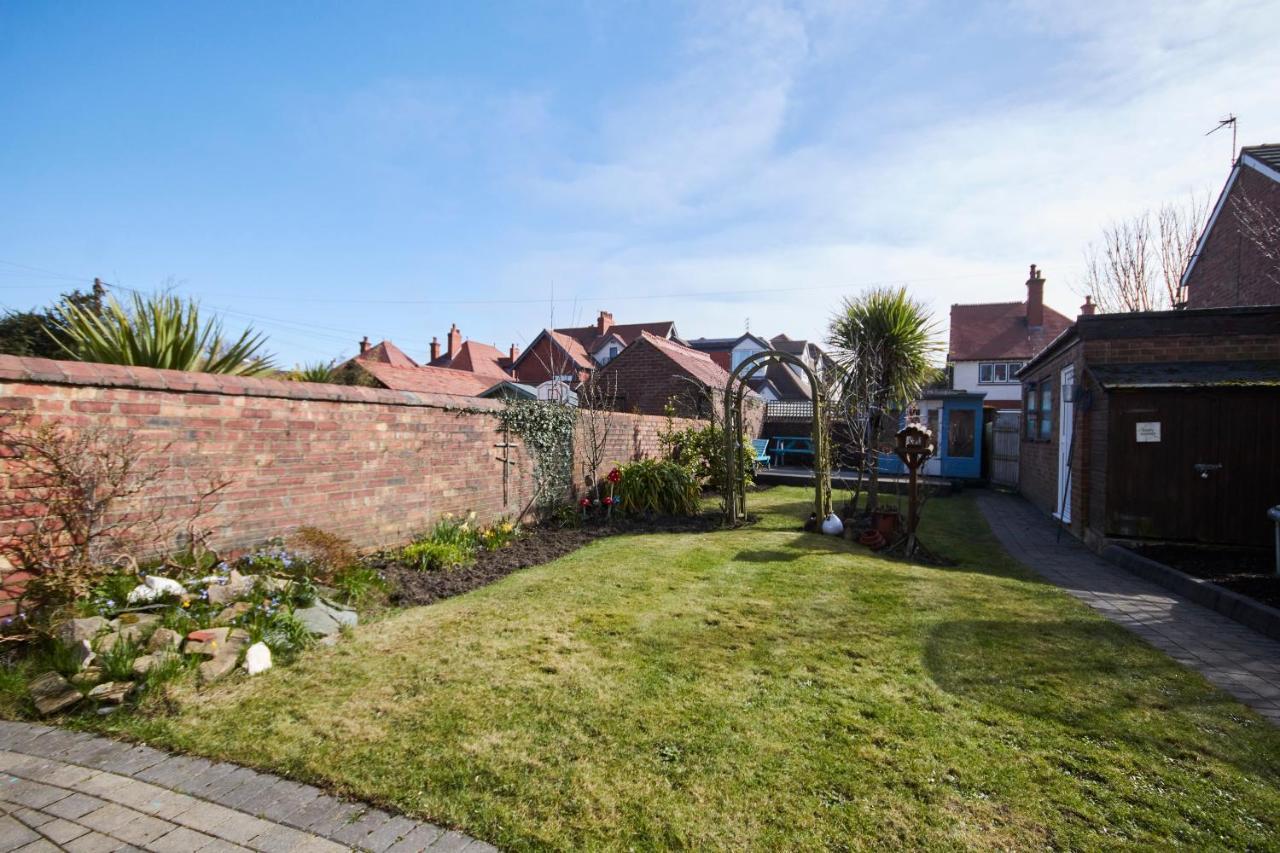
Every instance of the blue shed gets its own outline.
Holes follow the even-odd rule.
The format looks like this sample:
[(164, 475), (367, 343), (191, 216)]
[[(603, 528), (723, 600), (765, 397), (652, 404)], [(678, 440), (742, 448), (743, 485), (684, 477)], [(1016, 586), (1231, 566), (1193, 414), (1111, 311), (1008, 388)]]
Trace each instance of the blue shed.
[[(934, 457), (926, 462), (922, 472), (927, 476), (939, 476), (954, 479), (980, 479), (982, 471), (983, 405), (985, 394), (940, 389), (928, 391), (918, 401), (919, 419), (932, 431), (937, 450)], [(885, 474), (905, 474), (905, 465), (891, 452), (879, 455), (879, 471)], [(900, 423), (904, 426), (907, 420), (904, 415)]]

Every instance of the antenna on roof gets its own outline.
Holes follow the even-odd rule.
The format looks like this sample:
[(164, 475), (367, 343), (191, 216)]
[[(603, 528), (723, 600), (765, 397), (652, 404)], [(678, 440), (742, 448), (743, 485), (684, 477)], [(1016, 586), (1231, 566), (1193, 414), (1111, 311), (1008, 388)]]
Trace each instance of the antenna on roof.
[(748, 334), (750, 331), (750, 320), (749, 316), (745, 318), (745, 330)]
[(1229, 125), (1232, 130), (1232, 138), (1231, 161), (1233, 166), (1236, 158), (1237, 132), (1238, 120), (1234, 113), (1229, 113), (1226, 118), (1219, 120), (1218, 124), (1204, 135), (1206, 136), (1211, 135)]

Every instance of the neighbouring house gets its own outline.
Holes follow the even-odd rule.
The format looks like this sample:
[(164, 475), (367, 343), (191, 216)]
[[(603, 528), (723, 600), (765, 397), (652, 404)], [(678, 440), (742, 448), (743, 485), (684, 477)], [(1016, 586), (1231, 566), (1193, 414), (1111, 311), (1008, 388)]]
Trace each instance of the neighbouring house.
[(492, 377), (465, 371), (420, 365), (388, 340), (371, 346), (366, 338), (360, 343), (360, 354), (335, 369), (346, 384), (366, 385), (400, 391), (447, 394), (463, 396), (478, 396), (499, 381)]
[[(592, 385), (611, 401), (611, 407), (621, 411), (662, 415), (670, 405), (678, 417), (707, 418), (721, 414), (724, 390), (730, 374), (708, 355), (677, 341), (642, 330), (633, 341), (607, 364), (597, 368), (591, 379)], [(754, 407), (761, 399), (753, 392), (747, 392)]]
[(611, 312), (600, 311), (595, 325), (542, 330), (522, 353), (512, 359), (512, 372), (523, 383), (537, 385), (554, 379), (575, 385), (584, 381), (597, 368), (607, 364), (643, 333), (683, 343), (677, 333), (674, 322), (668, 321), (628, 324), (615, 324)]
[(1280, 304), (1280, 144), (1243, 147), (1219, 196), (1181, 280), (1185, 305), (1192, 309), (1231, 306)]
[[(772, 349), (795, 355), (804, 361), (821, 379), (833, 368), (833, 362), (817, 344), (804, 340), (794, 340), (782, 333), (768, 340), (747, 332), (736, 338), (701, 338), (688, 341), (689, 347), (708, 354), (719, 365), (727, 371), (735, 370), (744, 360), (757, 353)], [(767, 402), (812, 402), (813, 394), (808, 378), (802, 369), (793, 365), (775, 363), (768, 365), (748, 381), (749, 386)]]
[(430, 359), (427, 366), (465, 371), (487, 376), (509, 378), (513, 376), (512, 366), (519, 356), (519, 350), (513, 343), (506, 354), (491, 345), (472, 340), (464, 340), (456, 324), (452, 324), (446, 338), (446, 349), (442, 352), (439, 340), (433, 336), (430, 346)]
[[(1226, 307), (1082, 316), (1039, 353), (1028, 359), (1019, 373), (1025, 412), (1019, 456), (1019, 489), (1030, 501), (1054, 516), (1092, 547), (1099, 548), (1111, 540), (1156, 540), (1227, 545), (1265, 544), (1274, 533), (1265, 512), (1280, 502), (1280, 443), (1275, 436), (1280, 420), (1280, 305)], [(1215, 289), (1203, 279), (1190, 285)]]
[[(1070, 318), (1043, 304), (1045, 278), (1033, 263), (1026, 285), (1026, 301), (952, 305), (950, 313), (950, 336), (947, 363), (951, 390), (985, 394), (984, 406), (994, 410), (1017, 411), (1021, 408), (1021, 395), (1017, 372), (1025, 363), (1072, 325)], [(1093, 312), (1093, 305), (1088, 299), (1080, 311), (1087, 314)]]

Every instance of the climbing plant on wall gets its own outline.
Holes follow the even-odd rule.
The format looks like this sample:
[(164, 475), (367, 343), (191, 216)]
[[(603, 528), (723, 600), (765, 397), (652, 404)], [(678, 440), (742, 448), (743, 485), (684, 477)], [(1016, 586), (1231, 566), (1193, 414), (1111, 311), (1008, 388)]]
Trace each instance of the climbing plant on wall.
[(541, 512), (553, 510), (567, 500), (571, 492), (573, 477), (574, 431), (578, 413), (577, 408), (562, 403), (532, 400), (507, 400), (499, 415), (500, 423), (511, 433), (521, 438), (533, 457), (534, 498), (533, 505)]

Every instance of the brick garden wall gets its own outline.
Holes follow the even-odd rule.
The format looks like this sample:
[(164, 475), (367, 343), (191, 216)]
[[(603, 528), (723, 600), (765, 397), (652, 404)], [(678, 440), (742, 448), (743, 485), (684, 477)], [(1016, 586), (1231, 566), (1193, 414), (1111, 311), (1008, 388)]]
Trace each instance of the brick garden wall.
[[(245, 549), (304, 525), (314, 525), (349, 538), (362, 547), (403, 541), (445, 513), (475, 511), (483, 522), (520, 513), (533, 492), (530, 460), (520, 445), (510, 451), (514, 461), (504, 502), (497, 419), (498, 401), (367, 388), (228, 377), (170, 371), (0, 356), (0, 413), (22, 411), (75, 426), (96, 424), (134, 436), (145, 450), (144, 464), (165, 469), (146, 499), (149, 507), (164, 507), (171, 520), (188, 518), (195, 492), (214, 478), (233, 481), (206, 522), (218, 549)], [(667, 423), (664, 418), (618, 413), (606, 455), (606, 465), (659, 454), (658, 432)], [(22, 522), (20, 512), (0, 519), (0, 537)], [(6, 469), (0, 465), (0, 491), (11, 491)]]

